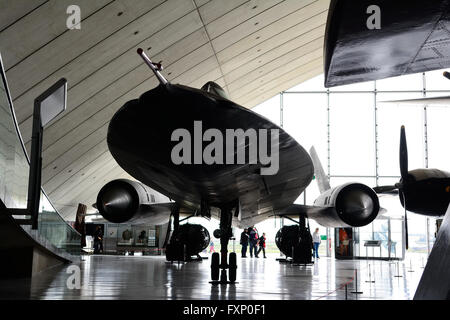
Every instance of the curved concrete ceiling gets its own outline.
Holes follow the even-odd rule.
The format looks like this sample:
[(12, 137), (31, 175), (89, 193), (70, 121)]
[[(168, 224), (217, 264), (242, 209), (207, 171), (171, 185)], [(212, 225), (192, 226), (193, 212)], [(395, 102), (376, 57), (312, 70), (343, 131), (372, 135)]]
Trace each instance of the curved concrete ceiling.
[[(123, 104), (157, 85), (156, 79), (136, 53), (136, 48), (143, 47), (153, 60), (163, 62), (165, 75), (169, 81), (200, 88), (205, 82), (212, 80), (224, 87), (233, 101), (250, 108), (291, 87), (323, 72), (322, 55), (325, 29), (329, 0), (165, 0), (0, 0), (0, 46), (17, 117), (26, 147), (30, 149), (31, 119), (34, 98), (60, 78), (65, 77), (68, 81), (68, 110), (44, 128), (43, 185), (50, 198), (63, 217), (73, 221), (78, 202), (90, 205), (95, 202), (97, 192), (107, 182), (115, 178), (129, 177), (115, 162), (107, 149), (106, 132), (110, 118)], [(81, 8), (81, 29), (69, 30), (66, 25), (68, 6), (76, 4)]]

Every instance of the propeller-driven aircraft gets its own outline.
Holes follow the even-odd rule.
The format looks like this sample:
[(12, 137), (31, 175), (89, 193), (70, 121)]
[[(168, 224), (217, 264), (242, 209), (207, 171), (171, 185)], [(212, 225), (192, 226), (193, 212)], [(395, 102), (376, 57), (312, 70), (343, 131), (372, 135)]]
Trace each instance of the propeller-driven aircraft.
[(399, 156), (401, 180), (394, 185), (388, 186), (379, 186), (374, 188), (375, 192), (380, 193), (398, 193), (401, 203), (405, 210), (406, 247), (408, 248), (407, 210), (419, 214), (428, 216), (439, 217), (444, 216), (450, 203), (450, 173), (436, 169), (415, 169), (408, 172), (408, 155), (405, 128), (406, 127), (402, 126), (400, 136), (400, 149)]

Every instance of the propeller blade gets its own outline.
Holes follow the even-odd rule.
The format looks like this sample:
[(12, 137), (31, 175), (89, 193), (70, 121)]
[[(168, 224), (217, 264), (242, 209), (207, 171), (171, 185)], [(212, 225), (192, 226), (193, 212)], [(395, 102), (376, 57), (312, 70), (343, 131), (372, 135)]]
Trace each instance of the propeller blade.
[(405, 208), (405, 246), (407, 251), (409, 247), (409, 241), (408, 228), (407, 211)]
[(378, 194), (385, 194), (387, 193), (392, 194), (396, 194), (398, 193), (397, 189), (399, 189), (394, 185), (391, 185), (387, 186), (377, 186), (372, 189)]
[(405, 127), (403, 126), (401, 127), (400, 144), (400, 154), (399, 158), (400, 162), (400, 170), (403, 181), (406, 181), (406, 179), (408, 175), (408, 155), (406, 137), (405, 131)]
[(431, 106), (450, 106), (450, 96), (442, 96), (438, 97), (432, 97), (424, 98), (410, 99), (396, 100), (380, 101), (377, 103), (382, 104), (406, 105), (409, 106), (419, 105), (424, 106), (426, 105)]
[(406, 198), (404, 192), (402, 191), (403, 200), (403, 204), (405, 217), (405, 246), (407, 251), (409, 247), (409, 243), (408, 226), (407, 215), (406, 202)]

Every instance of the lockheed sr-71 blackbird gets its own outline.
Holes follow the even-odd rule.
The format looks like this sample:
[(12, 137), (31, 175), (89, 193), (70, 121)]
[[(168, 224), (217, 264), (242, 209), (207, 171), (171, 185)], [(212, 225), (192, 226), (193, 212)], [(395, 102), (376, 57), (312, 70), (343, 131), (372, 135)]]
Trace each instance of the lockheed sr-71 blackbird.
[[(312, 212), (298, 206), (291, 206), (313, 179), (314, 169), (310, 156), (296, 141), (281, 128), (263, 117), (230, 101), (221, 86), (209, 81), (201, 90), (168, 82), (160, 72), (160, 65), (153, 63), (140, 48), (138, 52), (154, 73), (160, 82), (159, 86), (142, 94), (138, 99), (127, 102), (111, 119), (107, 135), (107, 141), (110, 152), (119, 165), (139, 182), (116, 180), (105, 185), (98, 194), (96, 206), (105, 219), (118, 223), (129, 221), (145, 221), (149, 223), (165, 223), (172, 217), (174, 224), (174, 229), (166, 247), (167, 260), (184, 259), (186, 238), (194, 239), (197, 231), (189, 230), (189, 237), (180, 233), (179, 222), (180, 214), (219, 218), (220, 228), (213, 233), (220, 239), (221, 255), (215, 253), (212, 257), (212, 281), (218, 281), (221, 268), (220, 282), (236, 281), (236, 254), (232, 252), (228, 258), (227, 246), (232, 234), (232, 226), (245, 228), (275, 215), (299, 216), (311, 212), (311, 216), (329, 226), (358, 226), (370, 223), (378, 214), (378, 199), (373, 190), (363, 185), (357, 184), (334, 190), (325, 205)], [(336, 203), (340, 209), (332, 211), (328, 210)], [(206, 241), (200, 241), (197, 250), (201, 249)]]

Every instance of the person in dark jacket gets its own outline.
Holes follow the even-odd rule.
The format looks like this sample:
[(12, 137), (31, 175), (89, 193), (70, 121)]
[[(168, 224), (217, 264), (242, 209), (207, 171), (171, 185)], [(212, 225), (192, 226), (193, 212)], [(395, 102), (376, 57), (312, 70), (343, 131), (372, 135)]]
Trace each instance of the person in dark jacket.
[(103, 252), (103, 242), (102, 244), (103, 236), (103, 232), (101, 227), (99, 226), (97, 226), (95, 231), (94, 234), (94, 254), (97, 254)]
[(266, 246), (266, 237), (264, 232), (258, 239), (259, 249), (257, 253), (258, 256), (262, 249), (263, 252), (263, 258), (266, 258), (265, 248)]
[(242, 258), (246, 258), (247, 249), (249, 242), (249, 238), (248, 231), (249, 230), (245, 229), (244, 230), (241, 234), (240, 243), (242, 247)]
[(256, 245), (257, 247), (257, 242), (258, 236), (256, 230), (252, 227), (251, 227), (247, 230), (249, 230), (249, 237), (250, 253), (250, 257), (252, 258), (254, 252), (255, 257), (259, 257), (257, 255), (257, 250)]

